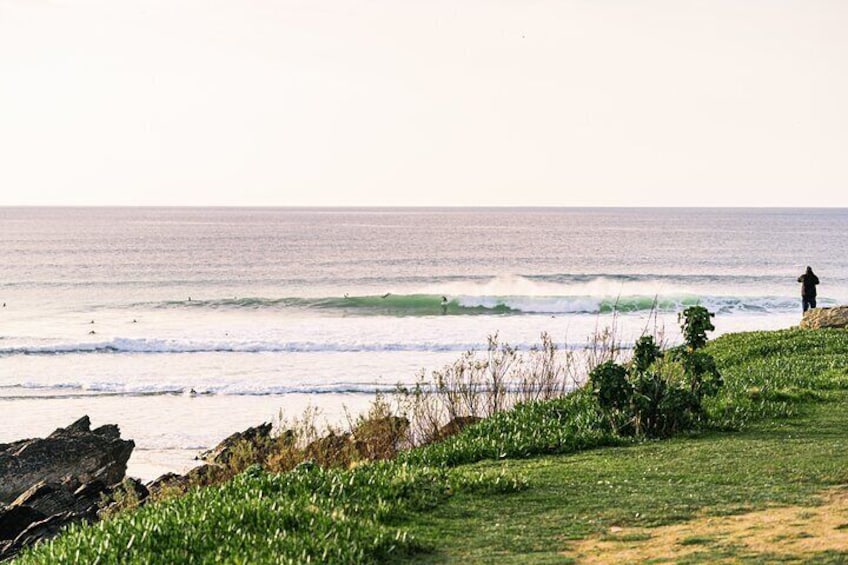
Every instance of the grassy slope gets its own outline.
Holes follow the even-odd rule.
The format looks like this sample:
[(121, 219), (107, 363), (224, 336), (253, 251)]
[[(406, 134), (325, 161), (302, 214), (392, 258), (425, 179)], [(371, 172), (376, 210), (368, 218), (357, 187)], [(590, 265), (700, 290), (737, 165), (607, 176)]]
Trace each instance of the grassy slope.
[[(418, 562), (560, 563), (575, 555), (570, 540), (609, 532), (611, 526), (659, 526), (687, 520), (699, 515), (719, 515), (745, 512), (774, 505), (815, 503), (817, 493), (830, 486), (848, 484), (848, 373), (847, 334), (788, 331), (727, 336), (711, 346), (724, 371), (732, 404), (766, 417), (737, 433), (716, 432), (629, 447), (603, 448), (567, 456), (554, 456), (515, 461), (477, 463), (479, 468), (504, 467), (528, 477), (531, 488), (521, 493), (490, 498), (459, 494), (433, 512), (422, 515), (409, 530), (423, 540), (437, 540), (431, 554), (418, 556)], [(742, 553), (732, 548), (713, 548), (700, 554), (704, 562), (727, 556), (752, 561), (768, 560), (770, 555)], [(802, 560), (848, 562), (848, 548), (842, 553), (797, 556)]]
[(718, 515), (743, 512), (775, 505), (806, 503), (827, 486), (848, 483), (848, 395), (840, 393), (829, 402), (814, 406), (803, 416), (782, 424), (760, 425), (741, 433), (711, 433), (695, 438), (654, 442), (633, 447), (600, 449), (569, 456), (554, 456), (528, 460), (476, 464), (480, 467), (503, 466), (526, 475), (531, 488), (522, 493), (489, 498), (459, 494), (434, 512), (422, 515), (410, 530), (422, 540), (438, 540), (432, 554), (421, 556), (420, 562), (470, 562), (529, 563), (562, 562), (563, 554), (569, 555), (569, 540), (608, 531), (610, 526), (656, 526), (682, 521), (700, 514)]
[[(688, 520), (697, 515), (718, 515), (810, 501), (827, 486), (848, 483), (848, 331), (784, 332), (728, 335), (710, 345), (728, 384), (711, 408), (719, 423), (754, 422), (741, 432), (711, 432), (685, 438), (522, 459), (521, 454), (568, 453), (587, 445), (613, 445), (618, 442), (592, 430), (596, 415), (573, 399), (503, 415), (417, 457), (437, 467), (429, 469), (395, 463), (330, 473), (308, 468), (292, 476), (270, 476), (258, 471), (238, 478), (229, 485), (197, 491), (177, 501), (156, 505), (68, 534), (24, 556), (24, 563), (92, 561), (181, 562), (382, 562), (396, 556), (403, 562), (564, 562), (574, 555), (571, 541), (607, 532), (610, 526), (656, 526)], [(738, 558), (764, 559), (769, 556), (740, 554), (738, 549), (706, 548), (705, 561), (728, 554)], [(444, 465), (486, 457), (489, 452), (506, 454), (510, 460), (481, 462), (447, 471)], [(522, 490), (519, 482), (499, 479), (504, 471), (527, 478), (531, 488)], [(802, 557), (846, 563), (848, 553)]]

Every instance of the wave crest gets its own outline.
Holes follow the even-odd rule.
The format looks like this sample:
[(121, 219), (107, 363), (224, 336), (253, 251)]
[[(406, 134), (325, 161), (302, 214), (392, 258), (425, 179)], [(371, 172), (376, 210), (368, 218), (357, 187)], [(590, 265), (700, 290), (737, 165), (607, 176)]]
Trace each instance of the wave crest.
[(798, 310), (799, 301), (794, 298), (774, 296), (705, 296), (689, 294), (651, 296), (647, 295), (614, 296), (570, 295), (462, 295), (446, 297), (432, 294), (392, 294), (378, 295), (308, 298), (243, 298), (156, 303), (155, 308), (255, 309), (253, 310), (293, 308), (321, 312), (368, 316), (507, 315), (538, 314), (592, 314), (617, 312), (635, 312), (655, 310), (662, 312), (674, 312), (693, 305), (703, 305), (715, 312), (725, 314), (739, 312), (784, 312)]

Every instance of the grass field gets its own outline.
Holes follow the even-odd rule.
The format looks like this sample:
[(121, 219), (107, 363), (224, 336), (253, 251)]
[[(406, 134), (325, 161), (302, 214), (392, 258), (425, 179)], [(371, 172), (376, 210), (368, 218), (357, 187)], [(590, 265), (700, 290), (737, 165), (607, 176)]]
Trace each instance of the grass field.
[[(745, 424), (740, 432), (714, 431), (626, 447), (599, 448), (572, 455), (475, 464), (477, 469), (504, 469), (527, 478), (530, 488), (525, 492), (495, 498), (458, 495), (428, 514), (422, 514), (409, 529), (422, 540), (436, 540), (429, 555), (418, 555), (417, 562), (541, 563), (646, 561), (709, 562), (725, 559), (758, 562), (848, 563), (848, 503), (825, 509), (837, 519), (832, 528), (814, 532), (809, 507), (824, 506), (835, 493), (848, 491), (848, 336), (845, 332), (805, 332), (791, 331), (729, 335), (710, 345), (710, 351), (719, 359), (728, 388), (716, 406), (717, 412), (732, 406)], [(797, 528), (778, 529), (753, 522), (744, 535), (716, 534), (704, 518), (739, 516), (779, 507), (800, 507)], [(696, 521), (696, 531), (685, 530), (670, 544), (662, 537), (667, 526)], [(800, 536), (807, 540), (828, 538), (830, 543), (805, 544), (812, 549), (797, 550), (791, 540)], [(744, 540), (763, 530), (769, 533), (767, 549)], [(612, 552), (631, 549), (629, 556)]]
[[(758, 424), (740, 433), (717, 432), (620, 448), (601, 448), (569, 456), (540, 457), (528, 460), (476, 463), (478, 469), (503, 468), (526, 477), (531, 488), (524, 492), (492, 498), (459, 494), (430, 513), (422, 514), (407, 528), (421, 540), (431, 540), (432, 553), (418, 556), (418, 562), (513, 563), (561, 563), (591, 555), (593, 546), (576, 540), (617, 540), (623, 545), (644, 548), (643, 557), (662, 558), (660, 547), (651, 552), (653, 529), (705, 517), (737, 515), (780, 506), (807, 506), (821, 504), (829, 488), (848, 487), (848, 394), (841, 392), (830, 395), (828, 400), (805, 407), (803, 415), (787, 421)], [(742, 543), (717, 537), (705, 530), (679, 538), (679, 544), (692, 550), (687, 560), (708, 562), (727, 556), (764, 563), (775, 556), (823, 563), (826, 555), (819, 552), (795, 555), (781, 551), (779, 533), (775, 533), (772, 553), (750, 550)], [(848, 562), (848, 545), (841, 545), (831, 562)], [(848, 527), (848, 506), (839, 524)]]

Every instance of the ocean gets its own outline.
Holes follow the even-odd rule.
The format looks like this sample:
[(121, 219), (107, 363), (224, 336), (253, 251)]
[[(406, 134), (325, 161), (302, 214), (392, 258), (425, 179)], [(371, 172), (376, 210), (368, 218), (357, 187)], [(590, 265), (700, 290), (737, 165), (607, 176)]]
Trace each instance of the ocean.
[(114, 422), (136, 445), (128, 473), (146, 479), (192, 466), (195, 453), (248, 426), (298, 415), (308, 406), (319, 408), (332, 423), (363, 411), (377, 392), (414, 382), (419, 372), (436, 370), (471, 349), (484, 350), (490, 334), (524, 350), (538, 343), (541, 332), (548, 332), (560, 347), (579, 349), (597, 329), (615, 322), (624, 345), (632, 342), (647, 328), (661, 328), (670, 344), (679, 339), (677, 313), (688, 305), (702, 304), (715, 313), (715, 333), (782, 328), (797, 324), (802, 314), (797, 278), (809, 264), (820, 277), (819, 306), (848, 303), (848, 209), (308, 209), (180, 208), (0, 208), (0, 442), (45, 435), (87, 413), (95, 426)]

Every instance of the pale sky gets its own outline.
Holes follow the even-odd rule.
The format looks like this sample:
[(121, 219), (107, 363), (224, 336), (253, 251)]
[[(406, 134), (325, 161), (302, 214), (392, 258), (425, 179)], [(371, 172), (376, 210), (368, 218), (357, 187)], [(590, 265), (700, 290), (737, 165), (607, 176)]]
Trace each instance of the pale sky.
[(0, 205), (511, 205), (560, 206), (602, 205), (848, 206), (848, 1), (653, 0), (0, 0)]

